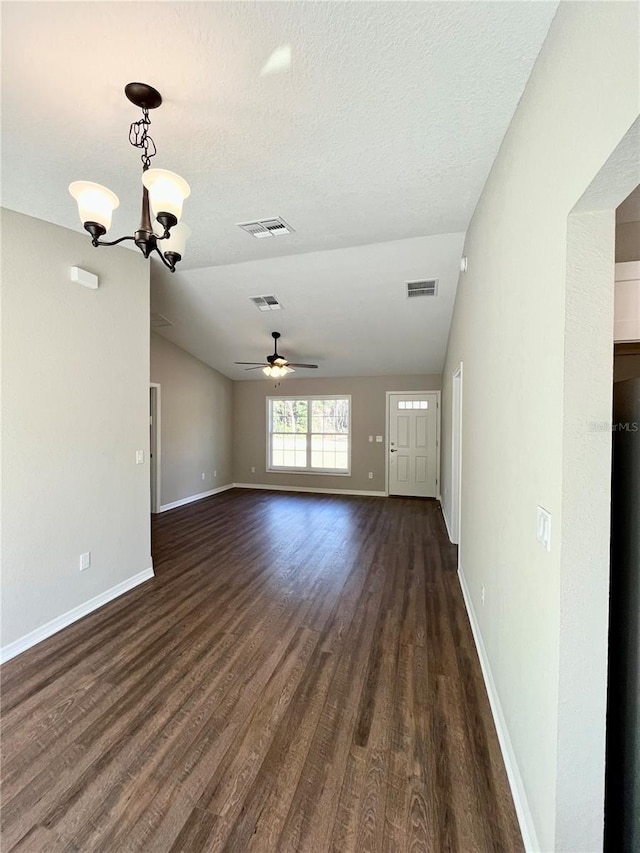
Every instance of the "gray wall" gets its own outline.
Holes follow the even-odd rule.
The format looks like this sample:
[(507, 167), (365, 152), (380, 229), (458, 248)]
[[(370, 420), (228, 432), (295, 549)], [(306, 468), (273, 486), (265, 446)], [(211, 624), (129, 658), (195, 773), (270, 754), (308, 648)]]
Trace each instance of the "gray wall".
[(230, 380), (157, 334), (151, 333), (151, 381), (161, 385), (161, 504), (164, 505), (232, 483), (232, 408), (233, 384)]
[[(385, 487), (385, 444), (369, 443), (368, 436), (386, 435), (386, 391), (439, 390), (441, 386), (441, 377), (436, 375), (410, 375), (348, 378), (285, 378), (276, 389), (274, 380), (243, 381), (234, 383), (234, 423), (233, 466), (235, 482), (310, 488), (383, 491)], [(352, 443), (351, 476), (266, 473), (266, 397), (279, 394), (290, 396), (351, 394), (352, 398)], [(368, 479), (368, 471), (374, 472), (374, 479)], [(251, 473), (251, 467), (255, 467), (255, 473)]]
[[(465, 244), (469, 267), (459, 282), (443, 378), (443, 481), (450, 496), (451, 374), (464, 362), (461, 565), (491, 682), (517, 805), (532, 850), (593, 851), (602, 849), (606, 681), (610, 444), (613, 305), (614, 209), (636, 184), (637, 149), (628, 153), (624, 175), (616, 151), (638, 114), (638, 10), (631, 3), (561, 3), (470, 223)], [(549, 552), (536, 539), (537, 505), (552, 512), (552, 544)], [(591, 184), (610, 157), (610, 170), (596, 205)], [(580, 205), (584, 213), (571, 213), (588, 188), (593, 207)]]
[(616, 352), (614, 356), (614, 383), (616, 383), (630, 379), (640, 377), (640, 354), (623, 354)]
[[(122, 248), (94, 249), (88, 236), (10, 211), (2, 210), (2, 646), (9, 644), (151, 566), (149, 513), (148, 418), (149, 335), (149, 265), (139, 253)], [(92, 291), (70, 282), (70, 266), (79, 266), (99, 275), (100, 289)], [(79, 572), (79, 555), (91, 550), (91, 568)], [(145, 450), (145, 465), (135, 465), (136, 450)]]
[(616, 263), (635, 261), (640, 260), (640, 222), (626, 222), (616, 224), (616, 238), (615, 259)]

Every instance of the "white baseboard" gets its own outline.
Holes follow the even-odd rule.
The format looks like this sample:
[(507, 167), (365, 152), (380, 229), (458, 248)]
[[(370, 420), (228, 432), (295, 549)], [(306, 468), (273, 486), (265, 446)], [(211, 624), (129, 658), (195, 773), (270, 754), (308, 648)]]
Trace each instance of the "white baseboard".
[(523, 782), (519, 769), (495, 684), (470, 595), (461, 567), (457, 573), (471, 626), (495, 725), (522, 836), (526, 853), (537, 853), (541, 850)]
[(0, 664), (13, 658), (87, 615), (146, 581), (154, 577), (153, 567), (150, 567), (92, 598), (13, 642), (0, 649)]
[(160, 505), (159, 512), (161, 513), (172, 509), (177, 508), (233, 488), (235, 484), (232, 483), (197, 494), (186, 497), (164, 505)]
[(452, 544), (456, 544), (453, 538), (451, 531), (451, 525), (446, 512), (444, 505), (440, 499), (440, 505), (447, 533)]
[(245, 483), (235, 483), (232, 485), (236, 488), (269, 490), (273, 491), (300, 492), (339, 495), (366, 496), (379, 497), (388, 497), (387, 493), (383, 491), (353, 490), (347, 489), (334, 489), (297, 486), (293, 487), (276, 485)]

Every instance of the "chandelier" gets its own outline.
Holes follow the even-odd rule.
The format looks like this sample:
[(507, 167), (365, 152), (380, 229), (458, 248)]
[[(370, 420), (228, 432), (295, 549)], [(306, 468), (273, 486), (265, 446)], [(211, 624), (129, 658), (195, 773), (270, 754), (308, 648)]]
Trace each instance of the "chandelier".
[[(125, 86), (125, 94), (130, 101), (142, 110), (143, 117), (130, 125), (129, 138), (131, 145), (142, 150), (142, 208), (140, 226), (133, 236), (125, 236), (111, 242), (100, 239), (105, 236), (111, 225), (113, 210), (119, 206), (119, 199), (111, 190), (99, 184), (86, 181), (76, 181), (70, 184), (69, 191), (77, 201), (81, 223), (92, 238), (92, 246), (112, 246), (127, 241), (133, 241), (147, 259), (154, 250), (171, 272), (175, 272), (175, 265), (181, 260), (190, 229), (180, 221), (184, 199), (190, 195), (190, 188), (187, 182), (178, 175), (170, 171), (151, 167), (151, 158), (157, 154), (155, 143), (148, 133), (150, 125), (149, 110), (159, 107), (163, 98), (156, 89), (144, 83), (132, 82)], [(156, 221), (159, 227), (159, 231), (153, 231)], [(151, 212), (155, 221), (152, 225)]]

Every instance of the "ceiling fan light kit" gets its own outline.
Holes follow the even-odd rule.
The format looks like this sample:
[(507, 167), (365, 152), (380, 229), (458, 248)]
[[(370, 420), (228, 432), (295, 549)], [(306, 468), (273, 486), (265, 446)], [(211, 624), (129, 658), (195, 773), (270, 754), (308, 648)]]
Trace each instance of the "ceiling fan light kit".
[[(184, 255), (186, 241), (190, 234), (190, 229), (180, 221), (184, 201), (190, 194), (190, 187), (184, 179), (169, 170), (151, 168), (151, 159), (157, 152), (155, 144), (148, 132), (150, 125), (149, 110), (158, 108), (162, 102), (162, 97), (158, 91), (147, 84), (134, 82), (126, 85), (124, 90), (128, 99), (142, 110), (143, 117), (130, 125), (129, 140), (132, 146), (142, 150), (142, 210), (139, 228), (132, 236), (125, 236), (110, 242), (102, 240), (111, 226), (113, 210), (119, 206), (119, 199), (111, 190), (99, 184), (86, 181), (76, 181), (70, 184), (69, 191), (77, 202), (81, 222), (92, 238), (92, 246), (112, 246), (127, 241), (133, 241), (147, 259), (154, 250), (166, 267), (175, 273), (175, 267)], [(151, 214), (160, 227), (161, 233), (154, 231)]]
[(317, 369), (318, 365), (313, 364), (291, 363), (277, 352), (277, 341), (281, 336), (279, 332), (272, 332), (272, 336), (274, 340), (274, 353), (266, 357), (266, 363), (246, 362), (234, 362), (238, 365), (249, 365), (245, 370), (254, 370), (261, 369), (265, 376), (269, 378), (283, 378), (289, 374), (295, 372), (295, 368)]
[(263, 373), (268, 377), (275, 378), (281, 378), (295, 371), (294, 369), (286, 365), (275, 365), (271, 366), (266, 366), (262, 368)]

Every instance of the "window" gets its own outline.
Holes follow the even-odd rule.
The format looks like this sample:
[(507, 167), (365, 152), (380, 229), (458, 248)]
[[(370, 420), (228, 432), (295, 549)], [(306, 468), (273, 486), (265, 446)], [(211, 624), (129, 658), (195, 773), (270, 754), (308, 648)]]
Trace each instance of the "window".
[(398, 409), (428, 409), (428, 401), (408, 400), (410, 401), (398, 401)]
[(286, 470), (301, 473), (328, 473), (348, 475), (350, 470), (350, 396), (339, 397), (303, 398), (268, 398), (267, 429), (267, 469), (274, 471)]

